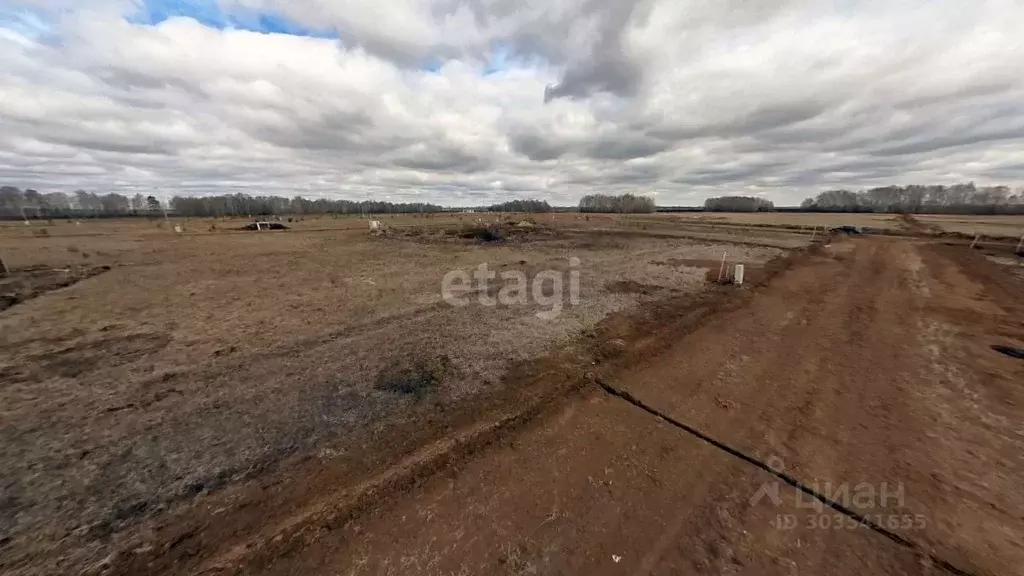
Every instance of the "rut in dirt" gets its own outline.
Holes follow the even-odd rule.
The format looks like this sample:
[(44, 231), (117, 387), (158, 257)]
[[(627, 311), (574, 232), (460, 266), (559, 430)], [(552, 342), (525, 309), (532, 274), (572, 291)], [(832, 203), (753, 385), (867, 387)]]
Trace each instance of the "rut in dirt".
[(799, 480), (764, 462), (713, 438), (690, 426), (673, 418), (641, 401), (627, 391), (621, 390), (600, 379), (594, 380), (603, 391), (612, 396), (618, 398), (679, 429), (695, 437), (721, 451), (756, 467), (770, 474), (859, 524), (926, 558), (934, 564), (959, 576), (975, 576), (973, 572), (966, 571), (935, 555), (922, 546), (887, 529), (863, 515), (811, 488)]

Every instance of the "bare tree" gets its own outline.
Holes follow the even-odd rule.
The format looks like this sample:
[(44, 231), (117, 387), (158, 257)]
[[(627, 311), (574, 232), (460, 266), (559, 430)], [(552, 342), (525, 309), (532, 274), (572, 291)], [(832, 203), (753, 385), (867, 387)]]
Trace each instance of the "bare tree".
[(774, 203), (765, 199), (756, 197), (734, 196), (727, 196), (725, 197), (710, 198), (705, 201), (704, 210), (709, 211), (736, 212), (749, 212), (770, 211), (774, 210)]
[(654, 201), (651, 197), (633, 195), (627, 193), (619, 196), (601, 195), (588, 195), (581, 198), (579, 205), (579, 212), (637, 213), (651, 213), (657, 209)]
[(806, 210), (840, 212), (925, 213), (1024, 214), (1024, 192), (1013, 193), (1008, 186), (977, 187), (973, 182), (949, 186), (935, 185), (886, 186), (855, 192), (844, 190), (832, 190), (826, 191), (804, 201), (800, 207)]

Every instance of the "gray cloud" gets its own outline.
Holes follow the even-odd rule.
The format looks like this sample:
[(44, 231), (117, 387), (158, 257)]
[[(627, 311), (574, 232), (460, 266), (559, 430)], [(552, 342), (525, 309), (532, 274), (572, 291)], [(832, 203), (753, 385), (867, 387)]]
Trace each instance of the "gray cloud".
[(614, 134), (616, 135), (599, 137), (593, 142), (588, 144), (586, 149), (587, 157), (602, 160), (626, 160), (651, 156), (666, 150), (671, 146), (670, 142), (653, 138), (646, 138), (641, 136), (625, 134)]
[(492, 165), (490, 159), (477, 156), (457, 148), (446, 146), (429, 148), (425, 146), (418, 146), (408, 151), (404, 151), (391, 160), (394, 165), (413, 169), (443, 172), (457, 172), (468, 173), (479, 172), (489, 169)]
[(514, 134), (509, 135), (509, 140), (512, 150), (527, 157), (531, 160), (540, 162), (558, 159), (569, 151), (570, 147), (567, 143), (559, 143), (545, 139), (542, 135), (534, 133), (525, 132)]
[[(0, 183), (49, 189), (206, 194), (237, 191), (476, 203), (532, 195), (568, 205), (589, 192), (655, 193), (662, 204), (699, 203), (705, 196), (736, 192), (763, 194), (780, 204), (795, 203), (822, 187), (965, 180), (1019, 186), (1024, 178), (1024, 53), (1016, 23), (1024, 20), (1024, 5), (1010, 0), (945, 0), (921, 9), (879, 0), (854, 0), (841, 9), (815, 0), (694, 2), (685, 0), (223, 0), (226, 10), (271, 11), (307, 28), (337, 31), (339, 40), (210, 28), (185, 17), (148, 27), (124, 19), (138, 8), (132, 0), (33, 0), (19, 3), (0, 27)], [(30, 10), (45, 26), (23, 24), (19, 10)]]
[(558, 84), (546, 86), (544, 93), (544, 101), (565, 97), (586, 97), (598, 92), (605, 92), (621, 96), (634, 96), (641, 85), (643, 72), (640, 63), (633, 60), (627, 48), (624, 36), (631, 22), (646, 15), (646, 3), (635, 0), (591, 0), (583, 4), (581, 19), (593, 21), (594, 32), (580, 57), (570, 58), (568, 67)]

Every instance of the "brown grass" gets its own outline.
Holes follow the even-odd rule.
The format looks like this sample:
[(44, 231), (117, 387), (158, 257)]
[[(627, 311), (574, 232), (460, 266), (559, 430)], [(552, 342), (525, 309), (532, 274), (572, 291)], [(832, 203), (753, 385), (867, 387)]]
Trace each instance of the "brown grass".
[[(370, 235), (366, 219), (304, 218), (282, 233), (233, 231), (242, 221), (96, 221), (55, 223), (43, 237), (22, 224), (0, 226), (0, 253), (12, 268), (81, 266), (86, 253), (90, 266), (111, 266), (108, 272), (20, 303), (0, 313), (0, 403), (4, 408), (4, 425), (0, 430), (0, 485), (4, 486), (0, 530), (9, 564), (50, 572), (84, 564), (102, 558), (102, 542), (146, 518), (194, 501), (199, 495), (264, 474), (294, 455), (329, 453), (341, 458), (371, 435), (386, 434), (391, 422), (413, 419), (424, 396), (443, 409), (499, 387), (508, 365), (573, 347), (579, 335), (602, 319), (666, 295), (696, 294), (705, 288), (706, 262), (717, 262), (726, 250), (730, 260), (757, 267), (783, 251), (751, 244), (798, 245), (807, 237), (765, 230), (765, 237), (687, 229), (660, 218), (538, 216), (537, 221), (553, 233), (524, 243), (418, 242)], [(580, 258), (581, 302), (551, 321), (536, 317), (540, 305), (454, 308), (441, 301), (440, 282), (446, 272), (486, 263), (495, 271), (520, 270), (532, 278), (541, 270), (566, 270), (569, 255)], [(390, 228), (469, 228), (494, 215), (467, 215), (380, 217)], [(717, 236), (748, 244), (721, 244)]]
[(943, 215), (918, 215), (917, 219), (923, 223), (937, 227), (947, 232), (954, 232), (972, 235), (976, 234), (996, 236), (1007, 236), (1013, 238), (1024, 236), (1024, 215), (1002, 216)]

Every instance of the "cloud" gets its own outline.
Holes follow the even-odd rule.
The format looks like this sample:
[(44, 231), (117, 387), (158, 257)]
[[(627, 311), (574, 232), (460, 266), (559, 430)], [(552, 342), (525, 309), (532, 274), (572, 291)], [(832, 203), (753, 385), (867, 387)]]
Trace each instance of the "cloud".
[(0, 183), (40, 189), (203, 194), (234, 192), (483, 203), (509, 197), (534, 196), (569, 205), (585, 193), (651, 193), (663, 204), (698, 203), (707, 196), (731, 193), (762, 194), (780, 204), (793, 204), (823, 188), (918, 182), (1024, 183), (1024, 41), (1015, 24), (1024, 20), (1024, 6), (1013, 0), (943, 0), (921, 3), (852, 0), (839, 5), (813, 0), (632, 0), (90, 0), (0, 0)]
[(583, 3), (579, 18), (593, 29), (576, 41), (580, 44), (574, 47), (578, 53), (569, 58), (568, 65), (560, 82), (545, 88), (544, 101), (564, 97), (586, 97), (598, 92), (605, 92), (621, 96), (633, 96), (640, 87), (643, 72), (640, 63), (635, 61), (626, 40), (627, 27), (640, 14), (644, 14), (648, 1), (591, 0)]

